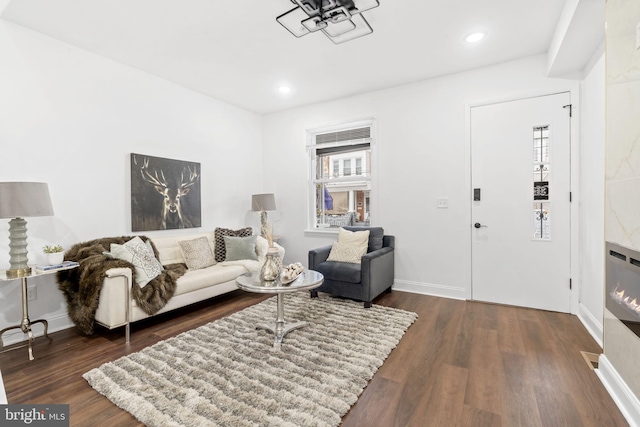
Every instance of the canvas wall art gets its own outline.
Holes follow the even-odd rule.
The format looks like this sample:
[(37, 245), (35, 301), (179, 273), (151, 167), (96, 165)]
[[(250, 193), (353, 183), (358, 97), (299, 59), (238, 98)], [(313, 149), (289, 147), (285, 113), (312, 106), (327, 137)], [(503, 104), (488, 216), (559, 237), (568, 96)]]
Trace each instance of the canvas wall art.
[(201, 227), (201, 163), (177, 160), (132, 153), (131, 158), (131, 213), (132, 231), (141, 231)]

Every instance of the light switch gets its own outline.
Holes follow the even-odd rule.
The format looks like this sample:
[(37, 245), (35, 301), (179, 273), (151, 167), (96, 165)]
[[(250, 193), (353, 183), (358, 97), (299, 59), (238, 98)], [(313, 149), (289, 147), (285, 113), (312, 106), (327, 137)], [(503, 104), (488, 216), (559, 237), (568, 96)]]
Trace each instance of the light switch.
[(437, 201), (437, 208), (442, 209), (447, 209), (448, 207), (448, 198), (438, 198)]

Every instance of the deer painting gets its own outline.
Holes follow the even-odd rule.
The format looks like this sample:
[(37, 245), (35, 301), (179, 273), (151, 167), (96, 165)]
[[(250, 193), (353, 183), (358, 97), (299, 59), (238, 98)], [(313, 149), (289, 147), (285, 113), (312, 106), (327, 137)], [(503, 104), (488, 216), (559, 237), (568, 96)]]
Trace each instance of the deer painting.
[[(142, 202), (145, 206), (140, 207), (144, 212), (146, 208), (146, 216), (153, 216), (160, 223), (155, 227), (143, 226), (138, 228), (131, 227), (136, 231), (144, 229), (178, 229), (199, 226), (199, 186), (197, 195), (193, 197), (189, 196), (189, 199), (198, 199), (198, 224), (194, 224), (191, 217), (184, 207), (187, 197), (199, 181), (200, 175), (199, 164), (152, 157), (154, 166), (150, 168), (150, 156), (140, 156), (132, 154), (132, 227), (134, 221), (133, 214), (133, 200), (134, 178), (137, 179), (139, 189), (146, 190), (147, 199)], [(149, 188), (157, 195), (153, 198), (149, 198)], [(155, 209), (155, 213), (148, 208)]]

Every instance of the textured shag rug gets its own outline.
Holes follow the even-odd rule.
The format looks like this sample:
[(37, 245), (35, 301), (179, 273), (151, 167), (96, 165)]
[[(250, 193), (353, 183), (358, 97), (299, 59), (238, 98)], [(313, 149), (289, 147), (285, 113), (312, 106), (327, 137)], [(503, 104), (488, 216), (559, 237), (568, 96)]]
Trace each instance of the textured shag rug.
[(273, 348), (273, 334), (255, 328), (256, 324), (274, 321), (276, 314), (276, 296), (227, 317), (181, 334), (87, 372), (83, 376), (93, 388), (148, 426), (337, 426), (406, 331), (418, 316), (414, 313), (375, 305), (365, 310), (361, 303), (322, 296), (311, 299), (306, 291), (285, 295), (285, 320), (304, 320), (309, 324), (284, 336), (280, 352)]

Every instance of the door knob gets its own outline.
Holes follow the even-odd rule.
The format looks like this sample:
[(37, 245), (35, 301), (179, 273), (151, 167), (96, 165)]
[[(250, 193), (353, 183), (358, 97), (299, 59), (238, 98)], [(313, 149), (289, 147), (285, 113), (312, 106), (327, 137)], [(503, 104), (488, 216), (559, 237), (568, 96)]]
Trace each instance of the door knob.
[(474, 227), (478, 229), (482, 227), (488, 227), (485, 225), (483, 225), (478, 222), (477, 221), (474, 225)]

